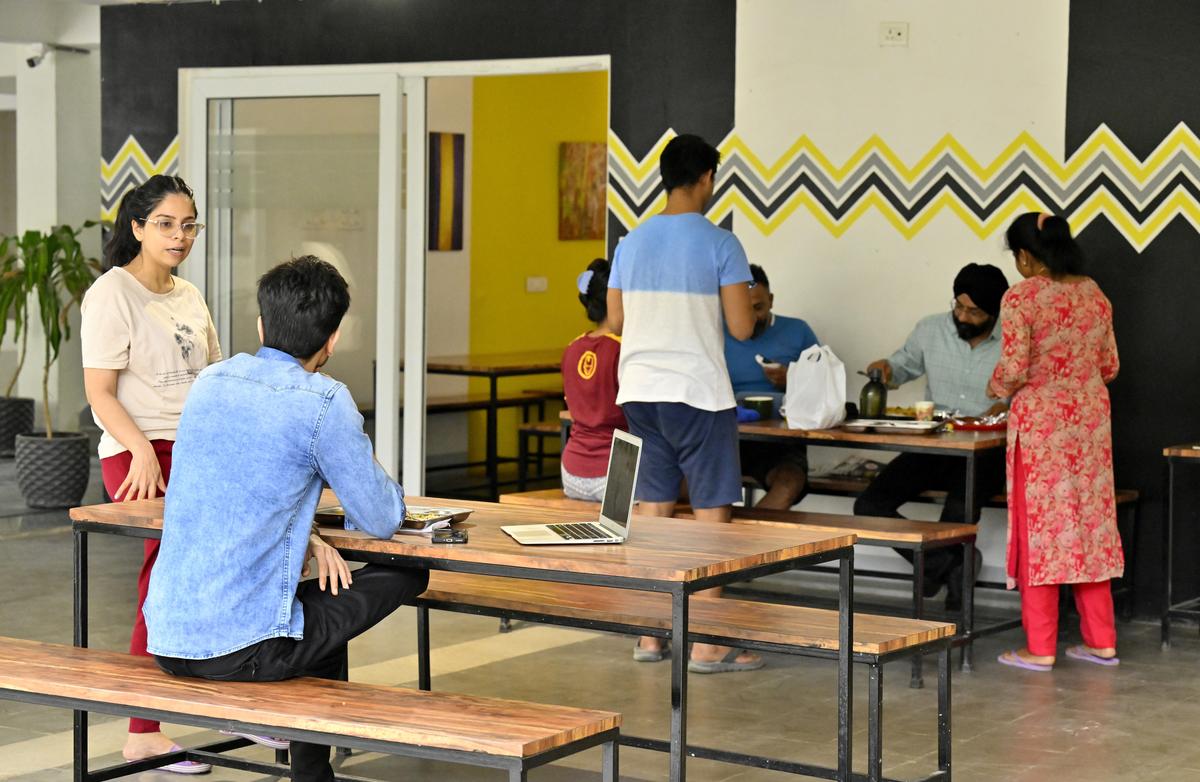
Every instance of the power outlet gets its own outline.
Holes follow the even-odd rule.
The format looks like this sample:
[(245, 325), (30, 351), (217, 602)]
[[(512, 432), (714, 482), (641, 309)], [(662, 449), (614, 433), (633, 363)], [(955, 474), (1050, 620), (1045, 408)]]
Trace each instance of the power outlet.
[(881, 22), (879, 29), (879, 46), (894, 46), (907, 47), (909, 44), (909, 24), (906, 22)]
[(525, 287), (527, 293), (545, 293), (548, 289), (548, 278), (544, 276), (531, 276), (526, 278)]

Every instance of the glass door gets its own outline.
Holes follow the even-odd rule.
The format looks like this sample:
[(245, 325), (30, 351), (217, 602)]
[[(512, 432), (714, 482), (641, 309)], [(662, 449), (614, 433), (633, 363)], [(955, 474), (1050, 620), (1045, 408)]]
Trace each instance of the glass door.
[[(366, 420), (380, 463), (414, 495), (422, 491), (424, 463), (424, 372), (400, 373), (404, 356), (416, 366), (424, 366), (424, 154), (421, 146), (424, 138), (424, 79), (403, 79), (396, 73), (351, 67), (183, 70), (180, 99), (183, 175), (196, 191), (202, 216), (209, 225), (191, 255), (206, 262), (184, 266), (185, 275), (205, 293), (227, 355), (258, 350), (256, 281), (268, 268), (295, 256), (314, 255), (335, 265), (350, 284), (351, 308), (343, 322), (339, 349), (323, 371), (346, 383)], [(403, 440), (401, 444), (401, 399), (413, 402), (404, 406)], [(419, 161), (414, 171), (406, 170), (404, 159)], [(418, 194), (410, 204), (406, 193)]]

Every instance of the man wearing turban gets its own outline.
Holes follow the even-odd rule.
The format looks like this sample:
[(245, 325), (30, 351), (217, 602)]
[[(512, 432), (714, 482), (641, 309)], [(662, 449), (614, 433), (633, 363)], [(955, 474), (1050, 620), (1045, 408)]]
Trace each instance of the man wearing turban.
[[(937, 410), (965, 416), (983, 416), (1006, 410), (1008, 403), (987, 398), (987, 387), (1000, 355), (1000, 329), (997, 324), (1002, 298), (1009, 286), (1003, 273), (995, 266), (970, 263), (954, 279), (952, 310), (921, 319), (902, 347), (886, 359), (877, 360), (868, 366), (882, 370), (885, 382), (894, 388), (924, 376), (928, 387), (924, 398), (933, 401)], [(968, 519), (965, 504), (965, 460), (954, 456), (903, 453), (887, 464), (855, 503), (855, 515), (899, 517), (899, 507), (931, 489), (948, 492), (940, 521), (977, 524), (978, 510)], [(924, 595), (932, 598), (945, 583), (947, 589), (946, 608), (955, 611), (961, 604), (963, 554), (959, 546), (932, 549), (925, 554)], [(982, 453), (977, 460), (977, 493), (983, 498), (1003, 490), (1005, 483), (1003, 450)], [(974, 574), (977, 579), (982, 562), (977, 548)], [(898, 549), (911, 563), (912, 551)]]

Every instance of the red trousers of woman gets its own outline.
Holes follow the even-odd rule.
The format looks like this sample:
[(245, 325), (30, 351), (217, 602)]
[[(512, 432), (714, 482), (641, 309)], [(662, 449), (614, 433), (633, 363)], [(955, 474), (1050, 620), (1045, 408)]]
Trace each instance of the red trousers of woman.
[[(142, 609), (147, 595), (151, 572), (159, 549), (159, 540), (145, 540), (143, 561), (138, 580), (138, 594), (135, 619), (132, 631), (129, 650), (132, 655), (149, 656), (146, 650), (147, 640), (147, 631)], [(102, 478), (109, 497), (116, 500), (115, 495), (128, 473), (133, 458), (129, 450), (101, 460)], [(171, 467), (171, 455), (174, 441), (164, 440), (150, 441), (157, 456), (164, 484), (168, 484)], [(129, 724), (129, 733), (154, 733), (160, 731), (160, 724), (156, 721), (133, 718)]]
[[(1011, 499), (1013, 529), (1010, 543), (1009, 572), (1015, 570), (1021, 597), (1022, 622), (1027, 638), (1027, 649), (1031, 655), (1056, 657), (1060, 585), (1054, 584), (1032, 586), (1028, 584), (1027, 527), (1027, 510), (1025, 494), (1025, 474), (1019, 440), (1013, 458), (1012, 495)], [(1081, 619), (1081, 631), (1085, 645), (1094, 649), (1116, 648), (1115, 616), (1109, 579), (1099, 582), (1071, 584), (1077, 609)]]

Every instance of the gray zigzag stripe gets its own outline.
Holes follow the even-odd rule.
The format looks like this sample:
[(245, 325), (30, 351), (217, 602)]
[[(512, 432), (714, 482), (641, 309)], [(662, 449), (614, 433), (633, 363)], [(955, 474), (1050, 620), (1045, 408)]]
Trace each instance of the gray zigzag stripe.
[(1097, 175), (1104, 172), (1131, 200), (1143, 205), (1153, 199), (1172, 178), (1182, 171), (1195, 181), (1200, 180), (1200, 162), (1183, 151), (1178, 152), (1152, 176), (1145, 186), (1139, 186), (1108, 154), (1101, 154), (1091, 161), (1064, 186), (1043, 168), (1029, 152), (1023, 150), (986, 184), (982, 184), (953, 155), (945, 154), (910, 187), (881, 157), (872, 152), (842, 185), (836, 184), (804, 154), (796, 160), (768, 185), (739, 157), (729, 159), (721, 168), (719, 180), (736, 172), (746, 186), (752, 190), (766, 203), (770, 203), (804, 171), (830, 200), (839, 204), (872, 173), (887, 184), (894, 195), (911, 205), (945, 175), (950, 174), (981, 204), (988, 201), (1024, 170), (1061, 204), (1067, 203), (1088, 186)]

